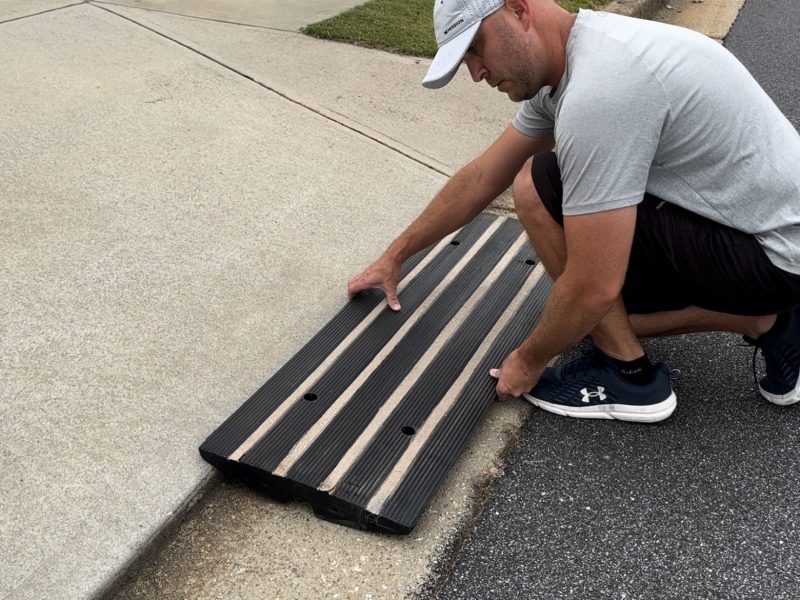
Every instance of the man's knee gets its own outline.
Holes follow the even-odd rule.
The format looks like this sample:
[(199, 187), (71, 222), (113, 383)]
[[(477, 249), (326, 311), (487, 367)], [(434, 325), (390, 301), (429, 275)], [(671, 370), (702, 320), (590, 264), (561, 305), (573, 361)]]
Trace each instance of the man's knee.
[[(561, 205), (560, 198), (555, 198), (553, 193), (548, 195), (547, 201), (540, 195), (533, 177), (538, 173), (543, 173), (542, 164), (548, 162), (551, 157), (546, 155), (542, 156), (537, 156), (527, 160), (516, 176), (512, 186), (512, 194), (517, 215), (523, 223), (532, 222), (550, 224), (553, 220), (561, 224)], [(546, 190), (550, 188), (548, 180), (543, 183)], [(543, 182), (539, 182), (540, 187)]]
[(531, 173), (531, 169), (532, 159), (528, 159), (516, 176), (512, 185), (512, 194), (516, 210), (518, 212), (527, 210), (527, 206), (532, 203), (540, 203), (540, 200), (533, 184)]

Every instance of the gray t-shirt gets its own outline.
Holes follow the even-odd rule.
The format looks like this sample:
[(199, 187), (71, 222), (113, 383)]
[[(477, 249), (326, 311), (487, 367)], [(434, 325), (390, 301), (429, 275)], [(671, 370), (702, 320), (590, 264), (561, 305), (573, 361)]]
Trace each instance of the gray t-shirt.
[(564, 186), (563, 214), (578, 215), (634, 205), (641, 201), (644, 191), (710, 219), (756, 236), (772, 262), (784, 270), (800, 274), (800, 135), (739, 61), (718, 43), (690, 30), (612, 14), (580, 10), (567, 45), (566, 71), (555, 91), (546, 86), (536, 97), (523, 103), (511, 124), (524, 135), (539, 137), (553, 133)]

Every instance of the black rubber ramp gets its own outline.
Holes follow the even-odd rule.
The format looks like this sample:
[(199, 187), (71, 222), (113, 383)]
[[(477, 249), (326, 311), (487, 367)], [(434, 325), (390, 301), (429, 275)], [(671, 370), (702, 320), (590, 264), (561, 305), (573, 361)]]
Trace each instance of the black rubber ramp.
[(495, 382), (488, 375), (528, 334), (539, 317), (552, 284), (534, 254), (519, 221), (482, 214), (469, 225), (407, 261), (400, 289), (403, 310), (396, 313), (386, 308), (382, 292), (369, 291), (350, 301), (336, 316), (199, 447), (203, 459), (281, 501), (296, 498), (310, 502), (317, 516), (353, 527), (396, 533), (410, 533), (489, 405), (495, 400)]

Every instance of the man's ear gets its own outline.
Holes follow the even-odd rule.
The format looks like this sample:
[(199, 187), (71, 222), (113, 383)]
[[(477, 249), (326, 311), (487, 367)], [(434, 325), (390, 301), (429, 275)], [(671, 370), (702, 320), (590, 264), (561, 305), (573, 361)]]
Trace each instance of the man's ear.
[(521, 21), (526, 30), (530, 22), (530, 6), (526, 0), (505, 0), (505, 5), (514, 15), (517, 20)]

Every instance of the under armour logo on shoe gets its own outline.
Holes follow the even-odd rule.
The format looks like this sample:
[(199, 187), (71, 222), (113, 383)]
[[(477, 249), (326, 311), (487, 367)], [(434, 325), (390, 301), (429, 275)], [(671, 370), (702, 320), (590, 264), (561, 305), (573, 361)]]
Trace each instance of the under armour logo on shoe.
[(598, 386), (596, 391), (589, 392), (587, 388), (582, 389), (579, 391), (583, 394), (582, 398), (582, 402), (589, 403), (591, 398), (597, 398), (600, 402), (604, 401), (607, 397), (604, 393), (605, 388), (601, 386)]

